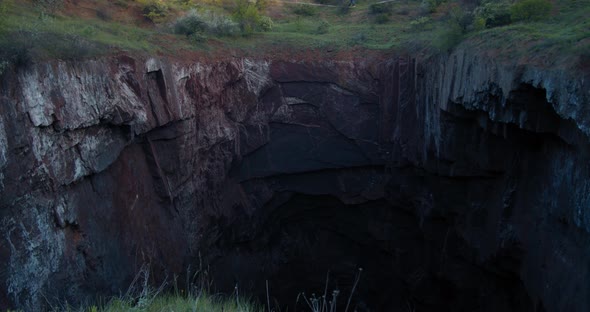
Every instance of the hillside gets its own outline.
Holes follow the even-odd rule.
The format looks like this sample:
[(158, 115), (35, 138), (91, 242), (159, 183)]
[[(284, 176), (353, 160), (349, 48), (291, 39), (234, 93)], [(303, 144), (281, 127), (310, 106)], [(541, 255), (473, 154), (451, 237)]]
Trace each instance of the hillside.
[(3, 67), (47, 58), (75, 59), (126, 52), (152, 55), (157, 54), (183, 56), (226, 57), (231, 55), (272, 56), (281, 55), (312, 56), (318, 53), (339, 57), (391, 51), (429, 55), (447, 52), (462, 42), (466, 42), (488, 53), (499, 55), (511, 60), (518, 59), (543, 63), (587, 64), (590, 57), (590, 0), (525, 0), (514, 3), (507, 1), (406, 0), (382, 1), (359, 1), (355, 7), (348, 7), (349, 1), (327, 0), (297, 4), (289, 1), (261, 0), (257, 3), (244, 0), (209, 0), (205, 1), (185, 0), (43, 0), (25, 1), (3, 0), (0, 6), (0, 61)]

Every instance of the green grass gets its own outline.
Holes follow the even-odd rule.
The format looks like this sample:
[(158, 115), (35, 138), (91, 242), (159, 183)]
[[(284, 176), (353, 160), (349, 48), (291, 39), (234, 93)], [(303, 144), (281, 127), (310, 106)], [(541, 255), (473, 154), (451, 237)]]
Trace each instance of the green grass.
[(143, 302), (133, 302), (129, 300), (114, 299), (104, 307), (93, 306), (85, 308), (84, 311), (101, 312), (135, 311), (148, 312), (175, 311), (176, 312), (192, 311), (213, 312), (256, 312), (264, 310), (251, 302), (251, 301), (240, 298), (231, 298), (220, 296), (215, 296), (206, 294), (202, 294), (197, 296), (169, 295), (160, 295), (149, 301)]
[(117, 50), (151, 53), (172, 53), (174, 49), (191, 47), (186, 42), (178, 41), (171, 45), (163, 45), (158, 43), (161, 34), (153, 30), (131, 25), (124, 25), (119, 23), (106, 21), (99, 19), (84, 19), (73, 17), (66, 17), (45, 13), (37, 8), (32, 8), (24, 4), (11, 1), (5, 4), (5, 11), (0, 29), (0, 41), (4, 43), (21, 45), (30, 50), (37, 58), (75, 58), (100, 55), (110, 53)]
[[(156, 54), (174, 54), (180, 50), (236, 49), (252, 53), (281, 49), (288, 51), (367, 49), (380, 51), (385, 50), (431, 53), (445, 52), (462, 43), (487, 51), (497, 51), (497, 55), (506, 55), (510, 58), (533, 58), (548, 57), (558, 59), (574, 55), (590, 53), (590, 0), (556, 0), (551, 16), (541, 21), (515, 23), (505, 26), (488, 29), (463, 31), (457, 29), (448, 16), (451, 9), (456, 2), (448, 0), (433, 13), (424, 15), (418, 0), (395, 1), (377, 11), (370, 5), (377, 0), (360, 1), (355, 8), (346, 10), (339, 7), (316, 7), (303, 13), (300, 6), (287, 5), (271, 8), (282, 17), (275, 20), (272, 32), (256, 32), (246, 37), (209, 37), (208, 41), (192, 42), (184, 36), (170, 34), (169, 24), (163, 23), (155, 27), (137, 26), (130, 22), (124, 24), (108, 20), (44, 15), (40, 10), (13, 0), (5, 0), (6, 11), (0, 19), (0, 45), (15, 42), (33, 51), (33, 57), (60, 58), (76, 58), (105, 54), (123, 50), (136, 53)], [(232, 6), (225, 1), (219, 8), (208, 4), (195, 4), (201, 7), (231, 14)], [(421, 24), (411, 23), (420, 19), (427, 22)], [(321, 24), (330, 24), (327, 29), (320, 29)], [(377, 15), (387, 16), (378, 22)], [(118, 0), (129, 4), (133, 1)]]
[(477, 34), (472, 34), (468, 37), (470, 43), (481, 49), (503, 51), (498, 57), (537, 59), (547, 64), (555, 63), (559, 64), (573, 60), (572, 56), (590, 53), (590, 15), (590, 0), (562, 0), (557, 2), (557, 14), (543, 21), (517, 23), (501, 27), (489, 29)]
[[(55, 306), (51, 307), (49, 311), (56, 312), (139, 312), (245, 312), (265, 312), (264, 308), (254, 303), (250, 300), (239, 297), (230, 297), (219, 295), (211, 295), (204, 293), (198, 295), (170, 294), (161, 294), (151, 298), (144, 299), (140, 298), (128, 299), (114, 298), (104, 305), (100, 304), (76, 307), (71, 306), (66, 303), (59, 307)], [(22, 312), (19, 310), (7, 310), (7, 312)]]

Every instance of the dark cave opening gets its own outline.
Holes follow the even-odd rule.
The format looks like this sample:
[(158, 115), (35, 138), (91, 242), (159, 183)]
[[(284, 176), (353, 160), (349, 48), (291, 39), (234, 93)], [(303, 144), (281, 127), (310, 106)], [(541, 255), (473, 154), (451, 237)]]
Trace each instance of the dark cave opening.
[[(329, 298), (335, 289), (340, 292), (337, 305), (340, 311), (344, 309), (360, 267), (363, 271), (351, 300), (351, 311), (534, 311), (531, 301), (516, 272), (519, 268), (522, 251), (518, 245), (508, 246), (483, 265), (475, 264), (473, 251), (455, 232), (445, 218), (432, 218), (421, 221), (406, 208), (393, 205), (383, 198), (355, 204), (346, 204), (334, 196), (295, 194), (283, 194), (283, 201), (268, 214), (256, 235), (237, 244), (230, 237), (226, 243), (232, 246), (233, 253), (225, 256), (213, 266), (213, 272), (224, 272), (214, 277), (220, 288), (230, 288), (235, 285), (254, 295), (262, 302), (266, 302), (265, 280), (269, 283), (269, 295), (274, 306), (288, 311), (310, 311), (302, 296), (322, 296), (327, 286)], [(228, 276), (228, 269), (233, 273)]]
[[(267, 143), (249, 151), (235, 166), (232, 174), (240, 183), (253, 209), (238, 205), (234, 207), (243, 218), (238, 220), (221, 220), (224, 229), (214, 248), (221, 251), (212, 259), (215, 281), (221, 289), (232, 289), (236, 284), (265, 302), (268, 294), (280, 310), (309, 311), (299, 294), (320, 296), (326, 288), (326, 276), (329, 272), (328, 294), (337, 288), (340, 292), (338, 306), (345, 306), (359, 268), (363, 269), (361, 278), (352, 298), (351, 311), (545, 311), (542, 303), (530, 295), (522, 279), (527, 251), (515, 227), (530, 228), (532, 219), (539, 218), (530, 200), (544, 187), (531, 181), (544, 181), (546, 173), (545, 164), (552, 153), (572, 153), (576, 149), (570, 144), (582, 141), (583, 136), (570, 121), (561, 119), (546, 101), (544, 91), (525, 84), (512, 92), (505, 107), (494, 96), (486, 100), (494, 114), (450, 102), (446, 111), (440, 111), (442, 145), (438, 152), (428, 148), (423, 159), (408, 159), (408, 150), (419, 148), (422, 138), (412, 133), (412, 141), (402, 137), (376, 148), (366, 142), (378, 137), (380, 124), (372, 125), (361, 120), (352, 137), (336, 125), (355, 124), (355, 115), (375, 115), (376, 106), (369, 103), (350, 104), (363, 113), (338, 116), (346, 121), (329, 120), (321, 104), (299, 103), (291, 107), (295, 119), (270, 124)], [(299, 87), (319, 92), (316, 85)], [(265, 281), (269, 281), (270, 291), (266, 292)], [(393, 154), (382, 152), (393, 149)]]

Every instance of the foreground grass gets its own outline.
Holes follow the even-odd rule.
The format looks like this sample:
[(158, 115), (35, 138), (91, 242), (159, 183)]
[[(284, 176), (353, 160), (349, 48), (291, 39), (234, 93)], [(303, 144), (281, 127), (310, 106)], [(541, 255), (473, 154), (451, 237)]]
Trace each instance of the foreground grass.
[(112, 299), (107, 304), (101, 305), (82, 306), (78, 308), (74, 308), (66, 305), (61, 307), (53, 307), (52, 311), (59, 312), (73, 312), (77, 311), (82, 312), (122, 312), (126, 311), (145, 312), (160, 312), (164, 311), (185, 312), (261, 312), (265, 310), (251, 301), (246, 299), (234, 296), (230, 297), (218, 295), (211, 295), (203, 293), (199, 295), (167, 294), (159, 294), (152, 297), (143, 297), (132, 299)]
[(250, 301), (240, 298), (227, 298), (219, 296), (215, 296), (204, 294), (197, 296), (165, 295), (158, 296), (152, 300), (144, 303), (139, 302), (134, 304), (132, 302), (123, 300), (115, 300), (102, 308), (94, 307), (89, 308), (89, 312), (94, 308), (94, 311), (114, 312), (119, 311), (141, 311), (149, 312), (172, 311), (178, 312), (185, 311), (222, 312), (258, 312), (263, 310)]

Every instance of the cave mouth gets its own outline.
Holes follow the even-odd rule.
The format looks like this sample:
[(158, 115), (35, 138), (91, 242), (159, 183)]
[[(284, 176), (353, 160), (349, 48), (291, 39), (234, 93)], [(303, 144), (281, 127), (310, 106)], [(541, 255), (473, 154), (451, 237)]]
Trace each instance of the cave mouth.
[(241, 144), (244, 153), (235, 161), (230, 177), (238, 182), (244, 201), (233, 203), (232, 218), (222, 216), (210, 223), (219, 225), (221, 234), (213, 240), (212, 272), (217, 287), (230, 292), (236, 286), (266, 302), (268, 296), (281, 310), (308, 311), (307, 303), (298, 296), (303, 292), (309, 298), (339, 289), (338, 306), (344, 309), (361, 267), (362, 275), (351, 299), (352, 311), (544, 311), (543, 304), (536, 302), (525, 287), (521, 274), (530, 263), (517, 227), (528, 228), (537, 213), (529, 200), (544, 189), (541, 181), (548, 179), (546, 165), (553, 151), (570, 151), (570, 142), (580, 135), (569, 121), (562, 120), (547, 102), (544, 91), (524, 85), (511, 93), (505, 106), (494, 96), (485, 99), (501, 118), (495, 122), (486, 111), (449, 102), (446, 111), (439, 111), (439, 144), (423, 130), (434, 126), (424, 124), (428, 112), (409, 113), (395, 124), (384, 124), (380, 118), (387, 103), (371, 102), (334, 86), (295, 82), (267, 92), (268, 96), (289, 97), (291, 101), (284, 101), (266, 129), (244, 130), (247, 134)]
[[(520, 263), (521, 251), (517, 245), (508, 247), (483, 264), (475, 264), (473, 251), (454, 231), (444, 218), (431, 218), (419, 220), (408, 207), (393, 205), (383, 198), (353, 204), (345, 203), (334, 196), (290, 193), (278, 195), (283, 199), (268, 210), (255, 235), (246, 240), (242, 237), (236, 241), (237, 232), (233, 232), (234, 238), (226, 237), (224, 244), (229, 252), (219, 259), (212, 268), (217, 286), (228, 290), (237, 285), (244, 292), (252, 294), (262, 302), (267, 300), (265, 281), (269, 283), (268, 294), (274, 307), (291, 311), (310, 311), (303, 294), (309, 299), (322, 296), (326, 290), (330, 299), (335, 289), (339, 291), (337, 303), (338, 310), (343, 310), (350, 296), (351, 302), (350, 311), (534, 311), (531, 301), (517, 273)], [(362, 268), (354, 294), (350, 295), (359, 272)]]

